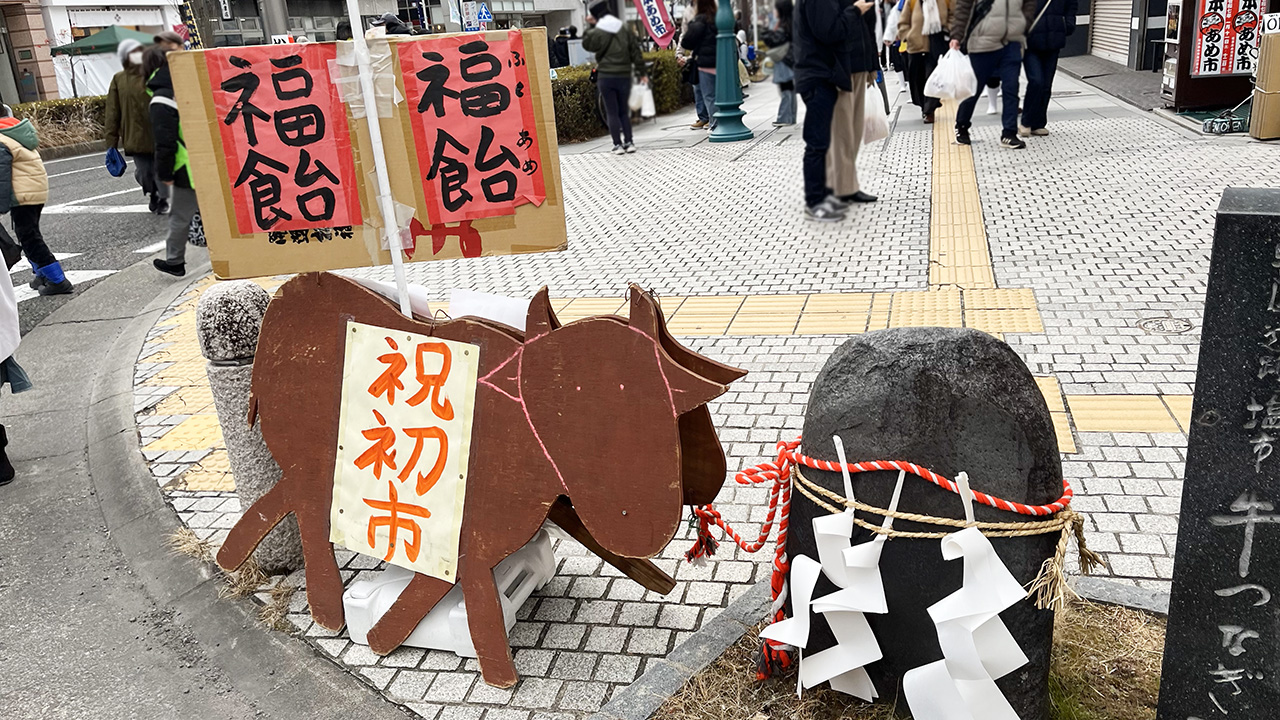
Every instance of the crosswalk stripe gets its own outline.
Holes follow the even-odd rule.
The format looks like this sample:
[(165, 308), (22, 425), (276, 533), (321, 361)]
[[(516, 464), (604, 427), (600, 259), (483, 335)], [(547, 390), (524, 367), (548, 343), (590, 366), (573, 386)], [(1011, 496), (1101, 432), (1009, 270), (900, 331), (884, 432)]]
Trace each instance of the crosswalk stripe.
[[(29, 271), (31, 268), (29, 262), (20, 262), (9, 270), (10, 275), (25, 271)], [(79, 256), (83, 253), (54, 253), (55, 259), (60, 263)]]
[[(66, 271), (65, 276), (75, 285), (111, 275), (118, 271), (114, 270), (78, 270), (76, 271)], [(23, 282), (14, 286), (16, 301), (20, 303), (38, 296), (38, 292), (30, 287), (27, 283)]]
[(127, 213), (150, 213), (150, 207), (146, 204), (111, 206), (93, 206), (68, 204), (46, 207), (42, 214), (104, 214)]

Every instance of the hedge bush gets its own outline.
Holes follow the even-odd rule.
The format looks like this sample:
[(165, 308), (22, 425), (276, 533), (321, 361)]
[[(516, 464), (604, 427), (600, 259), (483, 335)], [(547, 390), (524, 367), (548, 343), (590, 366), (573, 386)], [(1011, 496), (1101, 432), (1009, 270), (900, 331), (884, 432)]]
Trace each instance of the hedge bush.
[[(596, 86), (590, 82), (591, 64), (557, 69), (557, 77), (552, 84), (558, 138), (560, 142), (572, 142), (595, 138), (608, 132), (597, 111), (598, 103)], [(645, 54), (643, 59), (654, 64), (650, 79), (657, 112), (663, 114), (673, 112), (693, 101), (693, 88), (681, 81), (681, 72), (673, 50), (664, 50)]]
[(54, 147), (101, 140), (103, 134), (105, 119), (105, 96), (40, 101), (20, 104), (12, 107), (15, 117), (30, 120), (37, 130), (42, 147)]

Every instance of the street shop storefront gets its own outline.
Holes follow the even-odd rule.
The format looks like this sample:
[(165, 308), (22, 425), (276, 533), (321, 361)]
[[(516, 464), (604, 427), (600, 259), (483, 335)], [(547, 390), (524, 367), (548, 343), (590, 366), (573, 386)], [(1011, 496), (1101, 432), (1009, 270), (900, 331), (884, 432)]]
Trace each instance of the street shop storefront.
[(1236, 106), (1250, 97), (1259, 62), (1259, 46), (1264, 15), (1280, 8), (1280, 0), (1182, 0), (1167, 7), (1163, 33), (1164, 52), (1162, 93), (1166, 103), (1178, 111)]

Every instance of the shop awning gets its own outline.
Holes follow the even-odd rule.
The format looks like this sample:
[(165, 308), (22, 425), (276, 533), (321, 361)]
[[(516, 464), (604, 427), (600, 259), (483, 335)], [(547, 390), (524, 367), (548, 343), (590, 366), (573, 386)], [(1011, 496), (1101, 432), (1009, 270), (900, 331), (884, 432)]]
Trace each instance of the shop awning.
[(121, 27), (115, 24), (98, 32), (71, 43), (50, 49), (51, 55), (84, 55), (110, 53), (114, 53), (120, 42), (126, 39), (134, 39), (145, 45), (153, 44), (153, 35)]

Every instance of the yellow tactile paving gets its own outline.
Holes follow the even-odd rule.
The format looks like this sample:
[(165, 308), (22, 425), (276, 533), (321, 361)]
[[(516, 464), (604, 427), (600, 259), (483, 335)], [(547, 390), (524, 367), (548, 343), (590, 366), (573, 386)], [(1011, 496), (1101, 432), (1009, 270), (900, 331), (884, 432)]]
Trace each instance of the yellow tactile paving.
[(1036, 376), (1035, 380), (1051, 412), (1065, 413), (1067, 410), (1063, 400), (1059, 384), (1056, 378), (1051, 376)]
[(1070, 427), (1070, 421), (1067, 413), (1063, 412), (1051, 412), (1050, 415), (1053, 422), (1060, 452), (1070, 454), (1077, 453), (1077, 448)]
[(1078, 432), (1125, 432), (1174, 433), (1181, 432), (1178, 424), (1159, 395), (1067, 395), (1067, 404)]
[(1192, 414), (1192, 407), (1193, 395), (1166, 395), (1162, 397), (1166, 405), (1183, 430), (1183, 432), (1189, 433)]
[(938, 291), (893, 293), (888, 325), (892, 327), (963, 327), (961, 292), (955, 289), (944, 289)]
[(216, 415), (195, 415), (188, 418), (148, 445), (143, 449), (154, 451), (167, 451), (178, 450), (185, 451), (213, 448), (222, 445), (221, 431)]
[(809, 334), (860, 334), (867, 330), (868, 316), (866, 312), (860, 313), (806, 313), (800, 318), (794, 333), (800, 335)]
[(1040, 333), (1044, 332), (1038, 310), (1032, 309), (970, 310), (967, 306), (964, 315), (964, 323), (966, 327), (971, 327), (992, 333)]
[(1026, 288), (1007, 289), (1003, 288), (993, 288), (989, 289), (968, 289), (964, 293), (965, 310), (987, 310), (1026, 309), (1033, 310), (1037, 308), (1034, 291)]
[(869, 312), (872, 304), (873, 293), (843, 293), (839, 294), (817, 294), (809, 296), (804, 306), (803, 312), (806, 316), (831, 313), (848, 314), (865, 314)]
[(210, 388), (206, 381), (180, 388), (155, 406), (155, 413), (162, 415), (181, 415), (212, 414), (216, 412)]
[(995, 288), (995, 282), (986, 235), (971, 148), (955, 144), (951, 136), (956, 106), (954, 102), (947, 102), (935, 113), (936, 121), (934, 127), (930, 234), (931, 240), (930, 252), (929, 283), (931, 287), (957, 287), (967, 289)]

